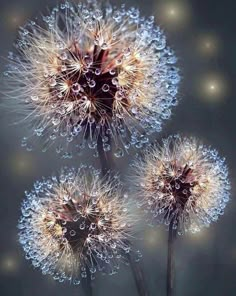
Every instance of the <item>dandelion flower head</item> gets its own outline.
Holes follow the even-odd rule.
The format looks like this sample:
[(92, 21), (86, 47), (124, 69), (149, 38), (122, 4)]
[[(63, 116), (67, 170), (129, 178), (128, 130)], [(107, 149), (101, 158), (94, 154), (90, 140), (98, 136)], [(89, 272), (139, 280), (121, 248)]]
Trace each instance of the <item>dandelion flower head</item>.
[(88, 0), (77, 5), (66, 2), (53, 9), (49, 16), (44, 16), (42, 21), (38, 19), (30, 22), (20, 29), (19, 36), (16, 45), (16, 54), (11, 52), (9, 56), (10, 62), (8, 69), (5, 73), (7, 77), (8, 101), (13, 101), (13, 108), (19, 109), (32, 132), (23, 141), (22, 145), (26, 146), (32, 136), (38, 136), (44, 138), (45, 148), (55, 142), (57, 152), (63, 154), (73, 146), (75, 151), (80, 151), (87, 146), (97, 152), (97, 142), (100, 137), (104, 151), (111, 151), (111, 141), (114, 145), (114, 155), (120, 157), (131, 147), (141, 148), (148, 140), (148, 135), (161, 130), (163, 120), (170, 118), (172, 106), (176, 105), (179, 80), (178, 70), (175, 65), (177, 60), (172, 50), (167, 46), (165, 36), (159, 27), (155, 25), (153, 17), (147, 18), (141, 17), (138, 9), (132, 8), (126, 9), (124, 5), (118, 8)]
[(41, 269), (43, 274), (48, 274), (60, 282), (68, 281), (74, 284), (79, 284), (82, 278), (91, 277), (92, 280), (96, 271), (101, 271), (105, 273), (114, 273), (119, 269), (120, 263), (126, 260), (126, 254), (130, 252), (131, 246), (129, 240), (132, 235), (133, 216), (127, 202), (127, 194), (122, 193), (121, 184), (117, 176), (112, 178), (100, 178), (100, 172), (92, 167), (87, 167), (82, 165), (78, 170), (66, 168), (57, 176), (35, 182), (32, 192), (26, 192), (26, 198), (22, 205), (22, 214), (18, 225), (20, 242), (26, 254), (26, 258), (31, 260), (33, 266)]
[(152, 224), (154, 221), (168, 225), (172, 223), (174, 228), (177, 228), (179, 233), (189, 232), (197, 232), (204, 226), (209, 226), (212, 221), (216, 221), (220, 215), (222, 215), (225, 207), (229, 199), (230, 184), (228, 178), (228, 170), (224, 159), (219, 156), (217, 151), (200, 144), (196, 139), (177, 136), (171, 136), (164, 140), (161, 146), (156, 146), (146, 151), (143, 159), (137, 160), (134, 164), (133, 180), (138, 198), (138, 206), (150, 215)]

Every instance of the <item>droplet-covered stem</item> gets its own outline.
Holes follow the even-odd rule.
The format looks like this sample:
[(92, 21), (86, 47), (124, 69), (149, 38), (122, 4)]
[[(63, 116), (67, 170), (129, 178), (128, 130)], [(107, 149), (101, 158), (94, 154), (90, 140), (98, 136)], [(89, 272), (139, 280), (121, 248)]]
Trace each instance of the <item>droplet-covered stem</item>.
[[(91, 276), (87, 276), (86, 278), (83, 278), (81, 282), (84, 293), (85, 296), (92, 296), (93, 294), (93, 290), (92, 285)], [(86, 273), (89, 275), (90, 274), (89, 269), (90, 268), (86, 267)]]

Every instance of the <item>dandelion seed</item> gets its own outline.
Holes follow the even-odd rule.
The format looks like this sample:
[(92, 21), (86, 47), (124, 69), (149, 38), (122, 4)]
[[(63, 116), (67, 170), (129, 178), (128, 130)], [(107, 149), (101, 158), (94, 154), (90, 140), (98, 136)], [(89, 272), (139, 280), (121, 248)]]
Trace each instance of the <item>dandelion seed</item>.
[(151, 222), (165, 223), (169, 227), (168, 239), (167, 274), (166, 291), (168, 296), (174, 295), (174, 245), (177, 237), (177, 233), (181, 234), (188, 231), (195, 233), (203, 227), (208, 227), (212, 221), (216, 221), (219, 215), (222, 215), (227, 202), (229, 201), (230, 186), (228, 178), (228, 170), (224, 160), (218, 156), (217, 151), (199, 144), (194, 138), (182, 138), (178, 136), (172, 136), (162, 141), (164, 145), (155, 147), (146, 152), (144, 159), (137, 161), (134, 165), (134, 180), (136, 192), (138, 196), (138, 206), (140, 207), (151, 216)]
[(191, 232), (197, 232), (204, 226), (208, 227), (212, 221), (216, 221), (220, 215), (222, 215), (225, 207), (229, 199), (230, 184), (228, 178), (228, 170), (223, 158), (220, 158), (216, 150), (206, 147), (199, 143), (193, 138), (182, 138), (178, 136), (171, 136), (163, 141), (162, 147), (157, 146), (148, 151), (143, 160), (138, 161), (134, 165), (135, 187), (140, 198), (138, 202), (139, 206), (151, 214), (153, 220), (169, 225), (172, 221), (174, 228), (178, 229), (178, 233)]
[(18, 226), (20, 230), (19, 237), (27, 258), (31, 260), (34, 266), (41, 269), (43, 274), (49, 274), (61, 282), (68, 281), (79, 285), (81, 278), (91, 277), (92, 280), (97, 270), (112, 274), (117, 271), (121, 262), (125, 261), (130, 250), (130, 244), (128, 240), (131, 236), (131, 229), (134, 222), (133, 217), (128, 208), (127, 199), (122, 196), (121, 184), (117, 178), (105, 180), (100, 178), (100, 172), (91, 167), (81, 166), (77, 171), (73, 169), (64, 169), (58, 177), (54, 176), (35, 183), (32, 192), (26, 192), (26, 199), (22, 205), (22, 214)]
[[(20, 29), (20, 35), (16, 45), (17, 55), (11, 54), (11, 61), (6, 74), (9, 99), (14, 99), (14, 108), (21, 108), (26, 120), (34, 130), (33, 134), (44, 138), (47, 147), (51, 146), (51, 142), (69, 142), (64, 148), (55, 149), (61, 153), (71, 147), (81, 149), (87, 146), (93, 149), (97, 149), (97, 141), (100, 136), (103, 140), (104, 152), (112, 148), (107, 142), (107, 138), (112, 138), (116, 150), (126, 150), (130, 147), (141, 147), (145, 143), (148, 135), (161, 130), (162, 121), (170, 117), (170, 108), (178, 103), (176, 99), (179, 80), (178, 70), (175, 66), (176, 58), (171, 50), (166, 44), (166, 39), (160, 28), (155, 25), (153, 18), (145, 19), (139, 16), (139, 11), (134, 8), (127, 9), (123, 6), (119, 9), (108, 5), (100, 6), (97, 2), (87, 1), (87, 3), (75, 5), (67, 2), (59, 7), (54, 8), (49, 16), (43, 17), (44, 24), (32, 22)], [(119, 158), (125, 153), (115, 153)], [(70, 147), (71, 142), (76, 143)]]

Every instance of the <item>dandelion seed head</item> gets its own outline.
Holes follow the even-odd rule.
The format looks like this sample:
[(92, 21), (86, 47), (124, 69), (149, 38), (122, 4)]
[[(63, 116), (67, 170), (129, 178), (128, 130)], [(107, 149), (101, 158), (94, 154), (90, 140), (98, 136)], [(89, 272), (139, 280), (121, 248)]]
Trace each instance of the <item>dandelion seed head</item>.
[(8, 94), (18, 105), (22, 106), (22, 111), (34, 131), (33, 134), (44, 138), (46, 143), (62, 141), (69, 145), (72, 141), (79, 150), (87, 146), (96, 150), (98, 137), (102, 138), (104, 151), (111, 150), (109, 138), (112, 138), (115, 148), (119, 153), (114, 153), (118, 157), (123, 155), (122, 151), (134, 147), (140, 147), (147, 142), (147, 135), (161, 130), (162, 121), (170, 117), (172, 106), (177, 104), (177, 94), (180, 77), (175, 66), (177, 60), (173, 52), (166, 44), (166, 39), (162, 31), (154, 23), (154, 17), (144, 19), (136, 8), (127, 9), (123, 6), (118, 8), (107, 5), (101, 5), (96, 2), (88, 1), (77, 5), (66, 2), (59, 7), (54, 8), (49, 16), (43, 17), (43, 24), (38, 20), (34, 22), (30, 22), (20, 30), (20, 35), (16, 45), (17, 54), (10, 53), (9, 57), (11, 61), (6, 75), (9, 90)]
[(174, 226), (180, 234), (189, 231), (194, 233), (198, 231), (204, 226), (208, 227), (212, 221), (216, 221), (220, 215), (222, 215), (225, 207), (229, 199), (230, 184), (228, 178), (228, 170), (226, 165), (224, 159), (220, 158), (216, 150), (206, 147), (201, 144), (194, 138), (182, 138), (179, 136), (172, 136), (162, 141), (162, 146), (157, 146), (146, 151), (144, 158), (137, 161), (134, 165), (134, 181), (136, 192), (139, 196), (138, 205), (140, 207), (151, 216), (152, 222), (164, 223), (168, 225), (172, 222)]
[(100, 271), (111, 274), (117, 272), (121, 262), (126, 261), (126, 253), (130, 252), (131, 247), (128, 241), (132, 235), (133, 215), (130, 211), (127, 201), (127, 194), (122, 193), (121, 184), (117, 176), (113, 178), (101, 179), (99, 171), (91, 167), (81, 166), (78, 170), (70, 169), (63, 169), (60, 175), (38, 181), (34, 185), (34, 189), (30, 192), (26, 192), (26, 199), (22, 205), (22, 215), (18, 225), (20, 242), (26, 254), (26, 258), (31, 260), (33, 266), (41, 269), (43, 274), (48, 274), (60, 282), (69, 281), (74, 284), (79, 284), (82, 278), (91, 277), (92, 280), (96, 271)]

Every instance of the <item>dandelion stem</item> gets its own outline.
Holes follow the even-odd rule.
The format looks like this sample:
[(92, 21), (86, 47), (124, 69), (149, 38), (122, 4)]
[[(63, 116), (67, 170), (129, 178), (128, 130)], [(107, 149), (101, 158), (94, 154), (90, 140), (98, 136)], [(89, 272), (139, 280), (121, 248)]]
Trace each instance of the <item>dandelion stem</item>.
[(131, 269), (135, 282), (138, 293), (139, 296), (147, 296), (149, 295), (145, 281), (144, 276), (143, 270), (142, 269), (138, 261), (137, 263), (136, 261), (128, 252), (128, 258)]
[[(103, 176), (105, 176), (110, 169), (112, 168), (113, 163), (111, 150), (108, 152), (106, 152), (104, 151), (102, 137), (99, 135), (97, 143), (97, 148), (100, 161), (101, 165), (102, 171)], [(109, 136), (108, 139), (107, 144), (110, 145), (111, 145), (111, 139)]]
[[(135, 282), (138, 293), (139, 296), (148, 296), (147, 288), (145, 283), (143, 270), (142, 269), (139, 263), (135, 261), (135, 257), (134, 259), (128, 252), (127, 256), (130, 266)], [(114, 169), (115, 165), (114, 160), (113, 162), (111, 150), (108, 152), (104, 152), (102, 139), (101, 136), (99, 136), (97, 144), (98, 153), (102, 169), (103, 176), (105, 176), (109, 170)], [(107, 142), (110, 146), (111, 144), (111, 139), (110, 136)]]
[(167, 296), (174, 296), (174, 282), (175, 268), (174, 255), (174, 251), (175, 243), (177, 235), (177, 227), (173, 228), (174, 222), (173, 218), (169, 225), (168, 242), (168, 249), (167, 268)]
[(86, 266), (86, 269), (87, 277), (82, 279), (82, 288), (84, 292), (84, 295), (87, 296), (91, 296), (93, 295), (92, 284), (90, 273), (88, 266)]

